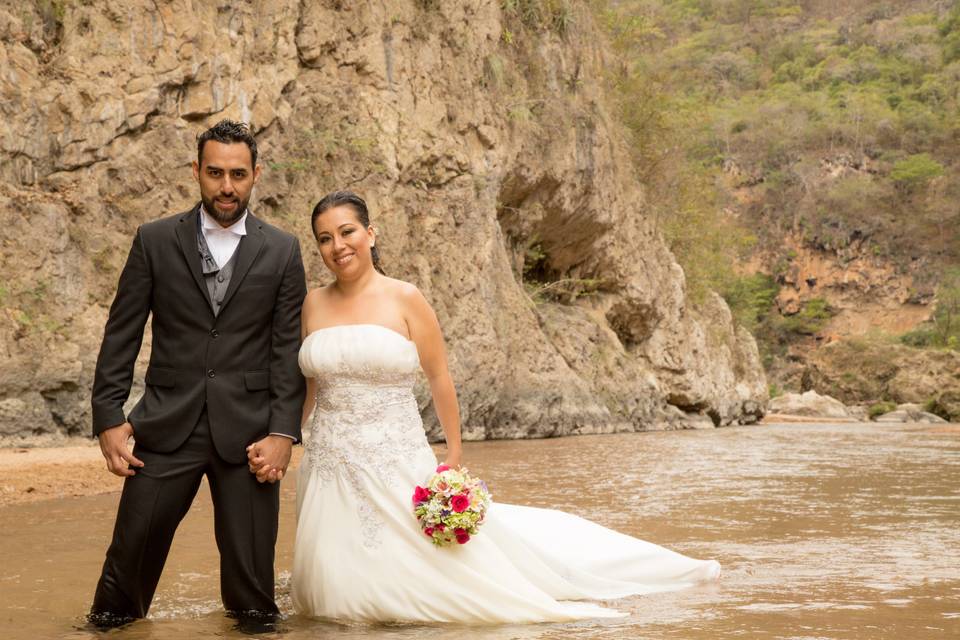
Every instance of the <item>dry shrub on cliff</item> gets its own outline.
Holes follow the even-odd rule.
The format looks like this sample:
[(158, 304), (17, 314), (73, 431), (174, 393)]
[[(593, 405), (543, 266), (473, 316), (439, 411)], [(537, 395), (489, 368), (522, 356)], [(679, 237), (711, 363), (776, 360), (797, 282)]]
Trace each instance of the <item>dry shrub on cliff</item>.
[(574, 21), (573, 12), (569, 0), (501, 0), (501, 7), (508, 16), (517, 18), (522, 26), (528, 29), (539, 30), (549, 30), (561, 35), (565, 34)]
[(934, 312), (930, 321), (899, 338), (905, 344), (917, 347), (934, 347), (960, 350), (960, 268), (955, 267), (947, 270), (941, 280), (935, 299)]

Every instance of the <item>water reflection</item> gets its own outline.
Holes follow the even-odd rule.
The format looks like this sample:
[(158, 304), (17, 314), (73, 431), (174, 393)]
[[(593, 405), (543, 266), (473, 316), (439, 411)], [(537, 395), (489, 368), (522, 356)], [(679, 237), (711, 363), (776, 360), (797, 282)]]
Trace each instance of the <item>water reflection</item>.
[[(704, 431), (596, 436), (537, 441), (468, 443), (465, 455), (470, 467), (489, 481), (499, 501), (561, 508), (696, 557), (716, 557), (725, 567), (721, 583), (683, 591), (621, 600), (612, 605), (631, 612), (629, 619), (525, 626), (474, 627), (381, 625), (347, 626), (290, 616), (272, 638), (481, 638), (806, 638), (937, 638), (960, 635), (960, 432), (920, 426), (832, 425), (790, 425)], [(92, 637), (78, 628), (91, 597), (113, 521), (117, 495), (54, 501), (0, 509), (6, 554), (0, 578), (0, 633), (7, 638)], [(122, 638), (243, 637), (221, 613), (211, 507), (206, 488), (178, 532), (150, 617), (108, 637)], [(281, 609), (291, 611), (287, 585), (293, 536), (293, 482), (284, 485), (278, 560)]]

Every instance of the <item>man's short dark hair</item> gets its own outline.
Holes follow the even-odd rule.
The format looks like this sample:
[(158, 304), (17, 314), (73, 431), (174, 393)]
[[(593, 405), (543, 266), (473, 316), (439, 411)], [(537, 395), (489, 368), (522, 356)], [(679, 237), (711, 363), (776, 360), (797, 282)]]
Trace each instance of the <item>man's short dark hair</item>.
[(251, 155), (252, 167), (256, 167), (258, 154), (256, 141), (251, 133), (247, 124), (225, 119), (198, 135), (198, 164), (202, 165), (202, 155), (205, 144), (209, 139), (225, 144), (238, 143), (244, 143), (248, 146)]

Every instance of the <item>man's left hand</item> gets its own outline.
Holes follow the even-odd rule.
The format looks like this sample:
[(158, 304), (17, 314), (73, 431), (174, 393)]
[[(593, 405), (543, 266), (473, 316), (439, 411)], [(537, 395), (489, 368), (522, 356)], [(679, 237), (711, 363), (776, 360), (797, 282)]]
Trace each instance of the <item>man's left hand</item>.
[(258, 482), (267, 482), (274, 483), (282, 479), (285, 473), (291, 457), (293, 440), (289, 438), (277, 435), (269, 435), (247, 447), (249, 470), (256, 475)]

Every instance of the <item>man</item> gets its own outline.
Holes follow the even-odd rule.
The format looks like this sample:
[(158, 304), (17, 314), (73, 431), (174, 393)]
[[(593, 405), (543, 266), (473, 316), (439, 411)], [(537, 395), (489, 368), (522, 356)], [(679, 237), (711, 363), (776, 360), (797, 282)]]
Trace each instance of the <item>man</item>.
[[(97, 363), (92, 397), (93, 427), (110, 471), (125, 478), (112, 540), (89, 617), (96, 625), (113, 626), (146, 616), (176, 529), (189, 508), (205, 474), (208, 478), (214, 507), (215, 535), (221, 558), (221, 595), (226, 610), (241, 615), (274, 615), (274, 554), (279, 510), (279, 478), (289, 462), (292, 444), (299, 439), (304, 386), (297, 362), (301, 306), (307, 290), (298, 239), (254, 217), (246, 208), (260, 172), (255, 141), (245, 125), (225, 119), (198, 136), (198, 155), (192, 169), (200, 188), (201, 202), (189, 211), (142, 225), (137, 231), (111, 307)], [(147, 317), (152, 313), (153, 342), (144, 395), (128, 416), (123, 413)], [(246, 450), (251, 444), (273, 471), (258, 477), (250, 473)], [(131, 453), (127, 443), (132, 435), (137, 444)]]

